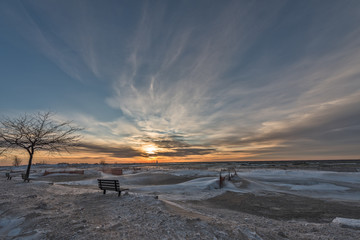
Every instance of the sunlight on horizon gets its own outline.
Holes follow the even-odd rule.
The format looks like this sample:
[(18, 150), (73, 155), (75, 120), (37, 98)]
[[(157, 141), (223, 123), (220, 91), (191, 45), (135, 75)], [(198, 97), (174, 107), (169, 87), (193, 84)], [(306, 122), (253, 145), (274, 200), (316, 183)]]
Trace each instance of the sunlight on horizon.
[(152, 145), (147, 145), (143, 147), (143, 149), (147, 154), (151, 155), (156, 154), (156, 153), (158, 150), (158, 148), (156, 146)]

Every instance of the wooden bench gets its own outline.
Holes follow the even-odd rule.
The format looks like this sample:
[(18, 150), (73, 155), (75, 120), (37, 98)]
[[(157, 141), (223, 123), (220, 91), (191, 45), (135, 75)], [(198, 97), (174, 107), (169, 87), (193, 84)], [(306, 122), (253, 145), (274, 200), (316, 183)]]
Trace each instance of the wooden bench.
[(7, 180), (11, 180), (12, 178), (13, 177), (9, 174), (11, 173), (6, 173)]
[(30, 180), (30, 178), (26, 177), (26, 174), (24, 173), (20, 174), (22, 175), (22, 179), (23, 179), (25, 183), (26, 181), (29, 182)]
[(118, 180), (113, 180), (97, 179), (98, 181), (98, 185), (101, 190), (103, 190), (103, 194), (106, 194), (106, 190), (114, 191), (118, 192), (118, 196), (122, 195), (121, 194), (121, 191), (130, 190), (127, 188), (120, 188), (120, 184)]

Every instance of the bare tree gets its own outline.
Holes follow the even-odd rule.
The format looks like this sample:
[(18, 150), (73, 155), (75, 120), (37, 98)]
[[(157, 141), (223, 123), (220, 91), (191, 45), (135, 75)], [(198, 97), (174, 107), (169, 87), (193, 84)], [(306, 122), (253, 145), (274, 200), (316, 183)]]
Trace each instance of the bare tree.
[(13, 162), (13, 166), (16, 166), (14, 167), (19, 166), (20, 166), (20, 165), (22, 161), (21, 159), (20, 159), (16, 156), (14, 156)]
[(40, 112), (35, 114), (25, 114), (17, 118), (6, 118), (0, 121), (0, 152), (2, 152), (13, 149), (25, 149), (29, 155), (28, 168), (27, 166), (26, 177), (29, 177), (30, 170), (35, 152), (39, 151), (43, 151), (60, 153), (63, 151), (69, 152), (69, 148), (76, 146), (80, 138), (80, 136), (76, 134), (82, 128), (74, 127), (70, 121), (59, 122), (52, 119), (53, 114), (49, 112), (44, 113)]

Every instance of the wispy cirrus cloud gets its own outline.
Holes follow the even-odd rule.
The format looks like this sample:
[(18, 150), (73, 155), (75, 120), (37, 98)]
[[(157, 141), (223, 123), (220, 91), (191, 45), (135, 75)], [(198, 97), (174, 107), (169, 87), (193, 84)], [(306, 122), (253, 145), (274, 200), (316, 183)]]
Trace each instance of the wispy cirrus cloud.
[[(221, 76), (229, 69), (235, 65), (234, 60), (239, 52), (245, 52), (260, 32), (256, 31), (248, 31), (251, 27), (247, 27), (247, 22), (256, 19), (255, 15), (245, 14), (249, 12), (256, 12), (256, 6), (236, 3), (231, 3), (222, 8), (219, 15), (211, 19), (204, 19), (198, 27), (194, 27), (190, 22), (184, 23), (179, 29), (170, 25), (178, 23), (174, 20), (164, 24), (158, 19), (164, 14), (157, 14), (157, 9), (149, 9), (145, 8), (143, 17), (139, 24), (133, 47), (134, 51), (130, 56), (129, 67), (129, 73), (122, 75), (114, 85), (115, 95), (107, 100), (110, 106), (121, 109), (125, 113), (134, 118), (136, 122), (143, 130), (173, 132), (199, 133), (221, 108), (230, 100), (222, 94), (227, 92), (233, 83)], [(161, 38), (155, 34), (164, 28), (165, 36), (172, 36)], [(267, 20), (275, 16), (276, 11), (263, 16)], [(264, 21), (259, 23), (258, 28), (263, 29), (268, 24)], [(139, 45), (141, 49), (141, 61), (137, 60), (139, 55)], [(233, 9), (241, 10), (241, 14)], [(219, 101), (222, 96), (224, 102)], [(245, 21), (239, 25), (240, 20)], [(240, 29), (234, 33), (235, 28)], [(204, 32), (199, 36), (199, 31)], [(154, 26), (153, 20), (157, 22)]]
[[(214, 154), (244, 154), (244, 156), (290, 156), (294, 153), (308, 156), (324, 155), (327, 147), (335, 149), (340, 145), (353, 157), (359, 151), (351, 144), (344, 145), (340, 141), (359, 141), (352, 131), (358, 131), (359, 109), (357, 105), (359, 100), (360, 29), (356, 23), (360, 20), (357, 11), (359, 4), (355, 2), (339, 3), (335, 1), (310, 3), (275, 1), (270, 4), (259, 1), (225, 1), (220, 3), (215, 1), (183, 2), (139, 2), (135, 4), (114, 1), (107, 5), (95, 1), (85, 5), (78, 3), (59, 3), (55, 1), (41, 1), (32, 3), (19, 3), (7, 7), (9, 18), (20, 24), (21, 31), (50, 59), (70, 76), (83, 82), (98, 81), (107, 86), (107, 92), (102, 95), (103, 107), (117, 111), (118, 116), (102, 121), (99, 116), (80, 114), (72, 116), (87, 128), (86, 137), (101, 145), (111, 143), (125, 144), (134, 149), (150, 142), (161, 148), (170, 150), (159, 154), (167, 156), (209, 155)], [(182, 137), (181, 141), (173, 139), (174, 134)], [(318, 153), (309, 146), (318, 146)], [(54, 13), (54, 6), (59, 10)]]

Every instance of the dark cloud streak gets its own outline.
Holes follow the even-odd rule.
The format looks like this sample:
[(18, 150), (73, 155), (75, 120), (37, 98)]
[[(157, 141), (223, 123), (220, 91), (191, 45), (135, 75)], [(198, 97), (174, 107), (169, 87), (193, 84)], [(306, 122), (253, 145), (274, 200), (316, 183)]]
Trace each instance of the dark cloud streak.
[(178, 149), (176, 148), (171, 152), (160, 152), (156, 155), (160, 156), (177, 157), (181, 157), (193, 155), (205, 155), (210, 154), (215, 152), (217, 150), (210, 148), (182, 148)]
[(113, 146), (98, 145), (87, 143), (82, 143), (78, 145), (79, 150), (81, 150), (86, 152), (97, 153), (102, 153), (109, 154), (113, 157), (122, 158), (129, 158), (133, 157), (142, 156), (142, 153), (139, 151), (130, 147), (126, 146), (113, 147)]

